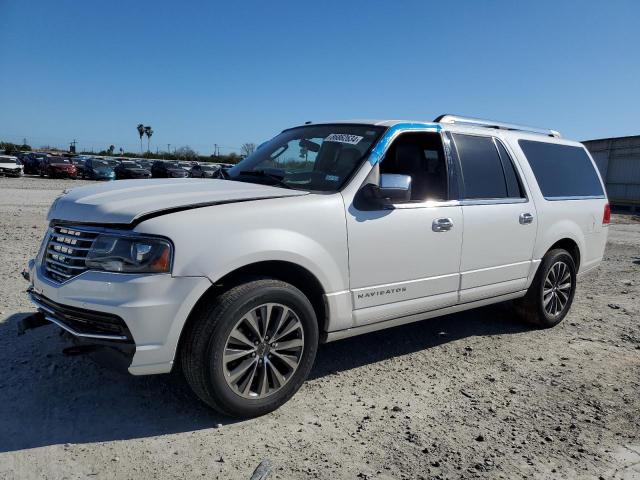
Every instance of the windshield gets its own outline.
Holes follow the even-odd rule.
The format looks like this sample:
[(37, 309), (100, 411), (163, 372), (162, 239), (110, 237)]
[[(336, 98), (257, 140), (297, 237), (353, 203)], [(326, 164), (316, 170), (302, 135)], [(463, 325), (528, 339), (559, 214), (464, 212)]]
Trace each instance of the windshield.
[(109, 165), (106, 161), (100, 160), (92, 160), (91, 162), (91, 166), (94, 168), (98, 168), (109, 167)]
[(179, 164), (176, 162), (163, 162), (165, 167), (168, 168), (181, 168)]
[(255, 152), (227, 172), (230, 179), (234, 180), (273, 185), (279, 185), (290, 188), (330, 192), (339, 190), (351, 176), (383, 132), (385, 128), (369, 125), (329, 124), (300, 127), (287, 130), (259, 147)]
[(17, 159), (18, 158), (8, 156), (2, 157), (4, 156), (0, 156), (0, 163), (11, 164), (18, 164)]

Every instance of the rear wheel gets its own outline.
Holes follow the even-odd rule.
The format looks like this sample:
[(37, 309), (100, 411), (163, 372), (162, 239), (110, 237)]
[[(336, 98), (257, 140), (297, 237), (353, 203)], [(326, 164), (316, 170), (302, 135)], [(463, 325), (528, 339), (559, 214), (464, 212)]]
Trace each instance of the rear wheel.
[(206, 403), (220, 412), (233, 416), (252, 417), (273, 411), (290, 399), (302, 385), (312, 367), (318, 344), (318, 327), (314, 310), (306, 296), (292, 285), (273, 279), (257, 279), (233, 288), (217, 297), (211, 304), (202, 307), (185, 333), (181, 354), (182, 367), (187, 381), (198, 396)]
[(519, 313), (525, 320), (534, 325), (543, 328), (553, 327), (561, 322), (568, 313), (572, 304), (576, 287), (576, 269), (574, 259), (565, 249), (555, 249), (550, 251), (544, 256), (532, 283), (525, 297), (516, 303)]

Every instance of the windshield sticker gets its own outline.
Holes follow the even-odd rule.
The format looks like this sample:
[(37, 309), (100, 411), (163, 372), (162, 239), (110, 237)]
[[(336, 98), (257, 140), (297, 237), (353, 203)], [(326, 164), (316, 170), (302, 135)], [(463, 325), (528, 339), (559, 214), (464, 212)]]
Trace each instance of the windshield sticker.
[(324, 141), (344, 143), (355, 145), (359, 143), (364, 137), (350, 134), (345, 134), (333, 133), (326, 137)]
[(335, 182), (339, 181), (339, 177), (334, 175), (327, 174), (325, 177), (325, 180), (328, 181)]

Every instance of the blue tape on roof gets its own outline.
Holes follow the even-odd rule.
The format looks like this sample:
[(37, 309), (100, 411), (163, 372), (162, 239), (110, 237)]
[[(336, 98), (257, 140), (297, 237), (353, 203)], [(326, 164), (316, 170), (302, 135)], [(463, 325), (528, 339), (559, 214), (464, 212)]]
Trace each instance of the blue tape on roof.
[(389, 128), (378, 142), (372, 151), (369, 157), (369, 161), (372, 166), (376, 165), (381, 159), (383, 154), (394, 137), (396, 133), (404, 131), (418, 130), (423, 131), (431, 131), (440, 132), (442, 127), (438, 124), (430, 123), (399, 123)]

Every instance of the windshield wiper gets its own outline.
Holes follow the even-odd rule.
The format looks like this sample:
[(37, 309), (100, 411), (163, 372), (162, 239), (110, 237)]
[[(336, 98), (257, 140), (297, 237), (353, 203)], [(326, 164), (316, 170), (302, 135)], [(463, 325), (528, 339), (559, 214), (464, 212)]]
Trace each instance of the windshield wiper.
[(284, 181), (284, 176), (277, 175), (269, 172), (263, 169), (258, 170), (252, 170), (240, 171), (238, 175), (253, 176), (267, 178), (275, 181), (277, 185), (289, 189), (293, 188)]

